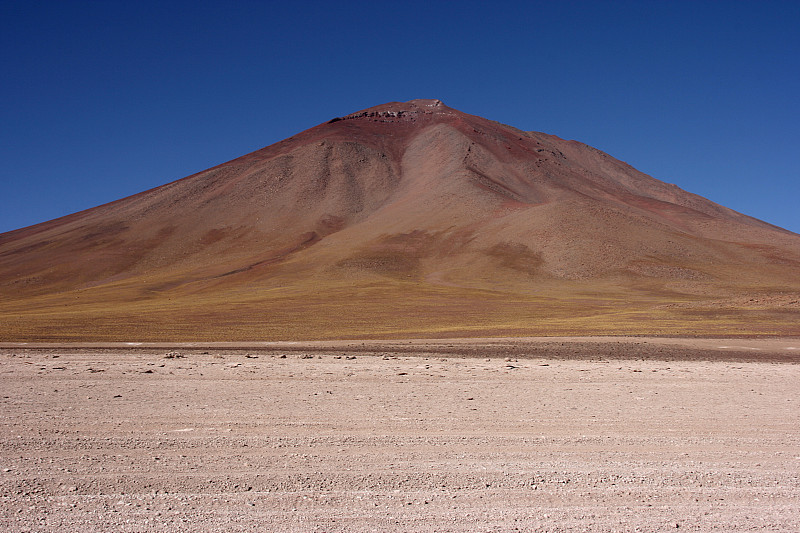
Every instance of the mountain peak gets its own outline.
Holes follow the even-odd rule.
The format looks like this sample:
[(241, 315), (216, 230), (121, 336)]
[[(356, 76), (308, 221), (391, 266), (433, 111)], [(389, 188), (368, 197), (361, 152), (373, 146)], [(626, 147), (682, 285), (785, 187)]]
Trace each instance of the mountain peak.
[(337, 117), (328, 122), (335, 122), (341, 120), (358, 119), (363, 118), (370, 119), (394, 121), (398, 119), (406, 119), (415, 118), (421, 115), (431, 115), (444, 112), (454, 111), (438, 99), (414, 99), (406, 102), (391, 102), (375, 106), (340, 117)]
[(446, 107), (441, 100), (437, 99), (415, 99), (405, 102), (410, 105), (421, 106), (432, 108)]

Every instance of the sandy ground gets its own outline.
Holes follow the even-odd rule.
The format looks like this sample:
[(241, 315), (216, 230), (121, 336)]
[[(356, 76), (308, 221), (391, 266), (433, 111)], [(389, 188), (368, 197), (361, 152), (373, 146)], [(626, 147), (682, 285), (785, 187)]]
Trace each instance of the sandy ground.
[(464, 341), (191, 346), (0, 346), (0, 531), (800, 531), (800, 365), (796, 364), (800, 340), (794, 339), (543, 339)]

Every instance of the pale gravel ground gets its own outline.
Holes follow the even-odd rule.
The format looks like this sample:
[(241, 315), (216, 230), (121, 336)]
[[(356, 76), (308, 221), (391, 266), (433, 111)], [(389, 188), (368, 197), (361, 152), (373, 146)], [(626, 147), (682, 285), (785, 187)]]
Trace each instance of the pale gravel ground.
[(371, 354), (342, 351), (183, 351), (185, 357), (165, 359), (165, 351), (37, 350), (0, 348), (0, 530), (7, 531), (713, 531), (800, 531), (800, 365), (751, 362), (649, 360), (609, 359), (585, 353), (580, 360), (533, 358), (413, 356), (388, 350)]

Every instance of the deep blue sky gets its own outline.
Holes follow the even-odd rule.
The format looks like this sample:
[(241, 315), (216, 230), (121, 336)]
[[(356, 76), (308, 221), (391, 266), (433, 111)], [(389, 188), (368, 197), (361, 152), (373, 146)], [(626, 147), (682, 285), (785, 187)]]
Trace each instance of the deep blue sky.
[(644, 2), (469, 2), (336, 2), (0, 1), (0, 232), (26, 226), (127, 196), (177, 179), (273, 143), (331, 118), (385, 102), (437, 97), (452, 107), (525, 129), (547, 132), (593, 145), (653, 176), (737, 210), (800, 233), (800, 2)]

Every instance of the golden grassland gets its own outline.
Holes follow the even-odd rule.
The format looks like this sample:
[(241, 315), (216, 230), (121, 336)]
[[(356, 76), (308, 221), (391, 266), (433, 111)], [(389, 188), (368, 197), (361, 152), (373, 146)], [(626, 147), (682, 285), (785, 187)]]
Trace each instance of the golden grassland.
[(542, 284), (537, 290), (517, 291), (446, 286), (384, 278), (354, 281), (314, 279), (314, 283), (274, 286), (256, 283), (215, 290), (187, 287), (162, 292), (137, 290), (135, 282), (119, 283), (92, 290), (72, 291), (0, 303), (0, 341), (205, 341), (375, 339), (510, 336), (587, 335), (664, 335), (687, 336), (800, 335), (800, 305), (786, 305), (783, 301), (766, 298), (737, 299), (683, 294), (653, 286), (623, 291), (613, 282)]

